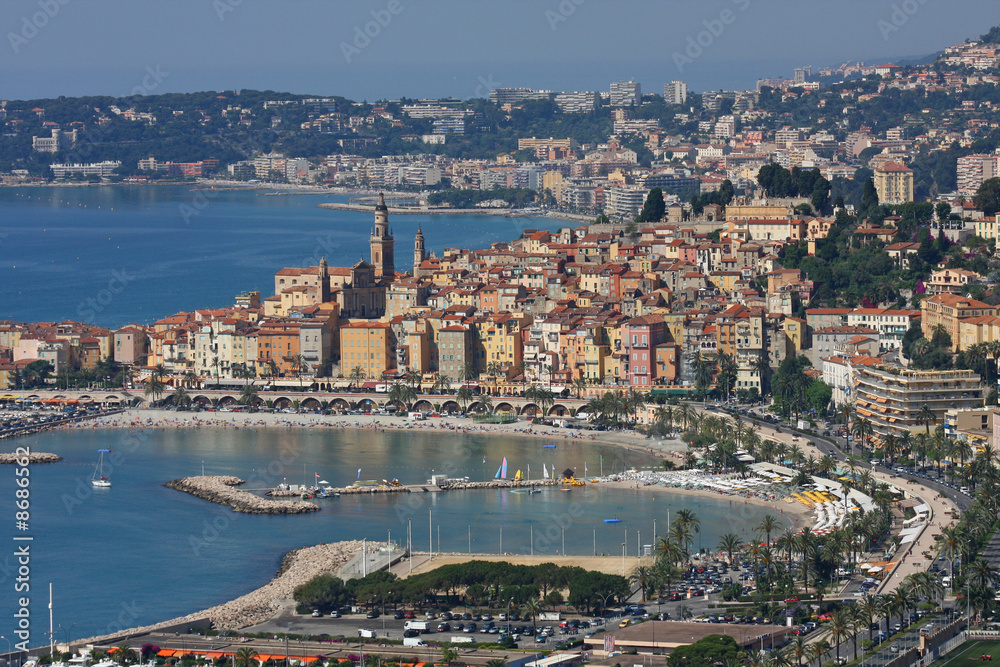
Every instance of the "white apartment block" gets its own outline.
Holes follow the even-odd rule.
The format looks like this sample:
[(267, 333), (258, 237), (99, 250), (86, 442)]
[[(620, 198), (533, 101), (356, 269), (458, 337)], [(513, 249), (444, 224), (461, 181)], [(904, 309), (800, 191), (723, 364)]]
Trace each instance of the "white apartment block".
[(571, 92), (560, 92), (555, 97), (555, 102), (562, 113), (590, 113), (594, 111), (598, 108), (599, 98), (599, 93), (592, 91), (575, 91)]
[(682, 81), (672, 81), (664, 84), (664, 99), (667, 104), (682, 105), (686, 103), (688, 92), (686, 83)]
[(119, 161), (105, 161), (100, 163), (72, 164), (54, 164), (50, 165), (54, 178), (59, 179), (64, 178), (69, 175), (94, 176), (99, 176), (102, 178), (110, 178), (114, 172), (121, 164)]
[(958, 193), (963, 196), (970, 197), (975, 195), (983, 181), (1000, 175), (1000, 158), (995, 155), (988, 155), (978, 154), (958, 158), (957, 165), (957, 177)]
[(622, 81), (612, 82), (610, 86), (610, 103), (612, 107), (617, 107), (640, 106), (642, 99), (641, 86), (638, 82), (631, 81)]

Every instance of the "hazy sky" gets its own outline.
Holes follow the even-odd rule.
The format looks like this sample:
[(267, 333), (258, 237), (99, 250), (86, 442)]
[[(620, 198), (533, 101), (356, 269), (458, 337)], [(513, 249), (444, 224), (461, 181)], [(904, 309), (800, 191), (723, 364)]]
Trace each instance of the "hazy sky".
[(681, 78), (694, 90), (752, 87), (758, 77), (790, 76), (795, 65), (834, 65), (851, 59), (875, 63), (898, 57), (925, 55), (982, 33), (1000, 21), (1000, 2), (988, 0), (498, 0), (104, 0), (4, 0), (0, 5), (0, 98), (15, 99), (64, 95), (157, 93), (249, 88), (344, 96), (358, 100), (401, 97), (484, 96), (492, 86), (524, 86), (554, 90), (607, 90), (610, 80), (639, 80), (645, 92), (662, 93), (663, 82)]

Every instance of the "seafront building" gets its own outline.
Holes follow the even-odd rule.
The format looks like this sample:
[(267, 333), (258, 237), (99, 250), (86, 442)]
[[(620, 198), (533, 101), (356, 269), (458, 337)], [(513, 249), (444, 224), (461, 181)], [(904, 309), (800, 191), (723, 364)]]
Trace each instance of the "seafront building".
[[(982, 406), (984, 398), (980, 375), (968, 370), (938, 371), (923, 371), (883, 365), (854, 369), (856, 413), (868, 419), (877, 434), (893, 433), (897, 435), (942, 423), (948, 410), (960, 410)], [(931, 416), (924, 412), (925, 405)]]

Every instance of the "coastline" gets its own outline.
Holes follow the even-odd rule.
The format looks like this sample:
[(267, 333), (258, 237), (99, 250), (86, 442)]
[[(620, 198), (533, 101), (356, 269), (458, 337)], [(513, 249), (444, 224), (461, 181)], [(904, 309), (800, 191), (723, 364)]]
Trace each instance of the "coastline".
[[(467, 419), (435, 419), (416, 423), (379, 416), (352, 415), (348, 418), (300, 414), (249, 413), (210, 413), (168, 412), (144, 409), (127, 411), (66, 428), (125, 428), (132, 429), (163, 428), (335, 428), (349, 429), (438, 430), (469, 434), (584, 440), (623, 447), (629, 450), (681, 457), (685, 443), (647, 440), (640, 435), (588, 431), (585, 439), (580, 432), (550, 427), (539, 427), (521, 422), (513, 424), (480, 426)], [(363, 541), (354, 540), (294, 549), (285, 556), (277, 573), (270, 581), (237, 598), (211, 608), (120, 633), (82, 640), (74, 640), (74, 644), (95, 642), (209, 619), (216, 628), (236, 630), (260, 624), (287, 613), (294, 587), (324, 572), (336, 572), (361, 549)], [(634, 490), (638, 493), (650, 493), (720, 501), (728, 498), (733, 509), (731, 532), (740, 533), (737, 525), (751, 529), (769, 509), (787, 518), (795, 531), (810, 523), (809, 511), (799, 504), (756, 497), (744, 497), (705, 489), (639, 484), (634, 481), (592, 481), (593, 486)], [(492, 558), (488, 555), (455, 553), (420, 565), (420, 570), (453, 562)], [(616, 569), (621, 562), (613, 557), (614, 564), (600, 569)], [(552, 561), (551, 557), (526, 557), (538, 560)], [(516, 561), (521, 556), (511, 555), (502, 558)], [(716, 554), (715, 545), (708, 545), (709, 553)]]
[[(207, 619), (218, 629), (234, 630), (249, 627), (267, 620), (292, 603), (292, 596), (296, 587), (323, 573), (337, 572), (353, 558), (362, 549), (364, 542), (360, 540), (351, 540), (294, 549), (285, 555), (275, 576), (265, 584), (233, 600), (193, 613), (145, 626), (130, 628), (121, 632), (71, 641), (73, 645), (98, 643), (113, 638), (151, 632), (168, 627)], [(368, 549), (375, 549), (386, 545), (368, 542)]]

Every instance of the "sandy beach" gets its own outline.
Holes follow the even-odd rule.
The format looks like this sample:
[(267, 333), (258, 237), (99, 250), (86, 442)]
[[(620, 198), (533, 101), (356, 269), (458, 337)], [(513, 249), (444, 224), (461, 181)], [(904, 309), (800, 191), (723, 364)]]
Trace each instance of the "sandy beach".
[[(294, 428), (423, 431), (444, 431), (458, 433), (583, 441), (614, 445), (635, 451), (680, 461), (686, 448), (684, 442), (652, 439), (629, 433), (587, 431), (535, 425), (525, 422), (500, 425), (478, 425), (470, 419), (436, 418), (414, 422), (394, 417), (372, 415), (328, 416), (312, 414), (205, 412), (200, 413), (138, 409), (64, 427), (75, 429), (178, 429), (182, 428), (283, 429)], [(136, 632), (199, 618), (210, 617), (217, 626), (236, 629), (261, 623), (288, 606), (291, 589), (321, 572), (336, 571), (360, 546), (360, 542), (342, 542), (293, 551), (287, 557), (280, 573), (269, 583), (224, 605), (145, 628), (129, 631)], [(703, 498), (721, 501), (728, 499), (733, 508), (728, 532), (742, 533), (751, 530), (766, 513), (787, 516), (796, 529), (812, 523), (808, 510), (800, 504), (773, 498), (765, 488), (744, 495), (724, 494), (719, 491), (636, 484), (630, 481), (593, 482), (595, 487), (632, 488), (637, 492)], [(418, 554), (414, 562), (414, 574), (444, 565), (476, 559), (524, 563), (553, 562), (580, 565), (607, 573), (621, 573), (621, 559), (617, 557), (532, 556), (437, 554), (431, 561)], [(633, 558), (627, 562), (628, 571), (638, 562)]]
[(441, 430), (454, 433), (485, 434), (542, 438), (555, 441), (588, 441), (617, 445), (632, 451), (644, 451), (649, 454), (680, 459), (687, 446), (680, 441), (648, 439), (641, 435), (625, 432), (588, 431), (536, 425), (521, 421), (510, 424), (475, 424), (471, 418), (431, 418), (421, 421), (409, 421), (402, 418), (382, 415), (351, 415), (347, 416), (307, 414), (223, 412), (182, 412), (146, 409), (133, 409), (114, 415), (95, 419), (67, 427), (69, 428), (314, 428), (420, 431)]

